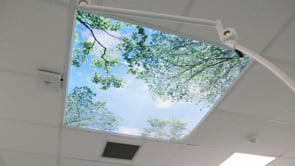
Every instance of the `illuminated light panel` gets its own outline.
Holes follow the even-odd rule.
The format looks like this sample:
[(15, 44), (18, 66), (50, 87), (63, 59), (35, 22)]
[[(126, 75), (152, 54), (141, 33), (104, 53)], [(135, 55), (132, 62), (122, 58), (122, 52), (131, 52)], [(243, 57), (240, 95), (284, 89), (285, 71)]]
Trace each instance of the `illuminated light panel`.
[(76, 19), (75, 29), (73, 37), (71, 63), (69, 70), (69, 79), (67, 88), (66, 109), (64, 125), (115, 133), (181, 142), (205, 116), (213, 107), (218, 100), (223, 95), (245, 67), (251, 59), (247, 56), (241, 55), (233, 50), (228, 50), (211, 44), (189, 39), (150, 28), (84, 12), (78, 11)]
[(235, 153), (231, 156), (220, 165), (221, 166), (264, 166), (266, 165), (275, 159), (275, 157), (265, 156), (256, 155), (252, 154)]

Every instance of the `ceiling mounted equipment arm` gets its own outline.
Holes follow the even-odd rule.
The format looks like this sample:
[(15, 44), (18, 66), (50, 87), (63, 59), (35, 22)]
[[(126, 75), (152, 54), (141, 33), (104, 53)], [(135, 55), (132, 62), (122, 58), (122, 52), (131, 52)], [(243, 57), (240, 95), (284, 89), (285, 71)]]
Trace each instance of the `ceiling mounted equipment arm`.
[(212, 27), (216, 29), (219, 37), (223, 44), (228, 47), (232, 49), (237, 50), (251, 57), (270, 71), (280, 79), (295, 93), (295, 82), (286, 74), (280, 69), (263, 57), (255, 52), (237, 43), (237, 34), (234, 28), (224, 28), (220, 20), (211, 20), (196, 18), (180, 16), (158, 13), (142, 11), (110, 7), (102, 6), (88, 5), (87, 0), (80, 0), (77, 6), (77, 10), (86, 11), (94, 13), (108, 14), (118, 16), (122, 15), (129, 16), (133, 16), (137, 17), (154, 19), (180, 23), (191, 24)]

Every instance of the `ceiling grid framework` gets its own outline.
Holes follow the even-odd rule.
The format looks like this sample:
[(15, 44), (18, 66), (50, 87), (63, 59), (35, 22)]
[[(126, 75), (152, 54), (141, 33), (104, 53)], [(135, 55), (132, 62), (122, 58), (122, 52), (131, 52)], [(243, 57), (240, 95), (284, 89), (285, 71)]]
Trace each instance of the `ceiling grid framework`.
[(272, 38), (262, 50), (260, 53), (263, 57), (271, 48), (272, 48), (273, 44), (277, 42), (283, 33), (287, 33), (285, 32), (288, 31), (291, 26), (292, 28), (292, 24), (294, 24), (295, 16), (295, 11), (287, 21), (286, 19), (286, 23), (282, 25), (282, 26), (278, 32), (274, 34)]
[[(294, 111), (295, 95), (276, 78), (257, 63), (253, 63), (231, 89), (202, 124), (191, 134), (190, 139), (184, 140), (183, 144), (149, 139), (63, 127), (65, 85), (60, 91), (53, 91), (40, 86), (40, 80), (36, 74), (37, 68), (43, 68), (67, 75), (69, 50), (69, 41), (71, 22), (73, 18), (73, 0), (29, 0), (25, 1), (11, 0), (0, 0), (0, 7), (0, 98), (0, 166), (79, 166), (83, 165), (92, 166), (146, 166), (150, 165), (159, 166), (175, 166), (179, 165), (190, 166), (197, 165), (216, 166), (236, 151), (274, 156), (279, 157), (268, 166), (295, 166), (295, 130)], [(222, 0), (218, 1), (194, 0), (177, 1), (159, 0), (144, 1), (132, 0), (92, 0), (93, 3), (117, 7), (127, 8), (211, 19), (221, 19), (228, 26), (233, 26), (237, 30), (241, 43), (258, 52), (262, 51), (263, 55), (281, 68), (295, 80), (295, 58), (293, 49), (295, 41), (295, 25), (294, 16), (295, 0), (252, 0), (246, 1)], [(208, 29), (201, 27), (147, 20), (140, 20), (146, 24), (163, 29), (171, 30), (189, 37), (220, 44), (215, 29)], [(113, 141), (141, 145), (133, 161), (112, 160), (101, 157), (106, 141)], [(257, 143), (249, 144), (246, 138), (250, 135), (256, 135)]]
[(278, 113), (278, 114), (273, 120), (280, 123), (284, 123), (286, 124), (295, 126), (295, 119), (294, 121), (295, 113), (294, 109), (295, 107), (295, 100), (294, 100), (289, 103), (291, 104), (287, 104), (287, 106), (281, 111), (283, 112)]
[(61, 166), (62, 142), (63, 141), (64, 121), (65, 112), (66, 104), (65, 106), (66, 100), (66, 95), (67, 91), (64, 87), (68, 86), (67, 85), (69, 71), (69, 67), (72, 50), (72, 39), (74, 34), (73, 32), (75, 20), (76, 13), (75, 9), (76, 1), (71, 2), (70, 4), (71, 1), (66, 0), (65, 3), (67, 6), (69, 10), (67, 10), (68, 18), (67, 31), (65, 46), (66, 50), (65, 51), (64, 60), (63, 73), (62, 78), (63, 76), (62, 88), (63, 86), (61, 101), (60, 107), (59, 126), (58, 138), (57, 149), (57, 154), (56, 166)]

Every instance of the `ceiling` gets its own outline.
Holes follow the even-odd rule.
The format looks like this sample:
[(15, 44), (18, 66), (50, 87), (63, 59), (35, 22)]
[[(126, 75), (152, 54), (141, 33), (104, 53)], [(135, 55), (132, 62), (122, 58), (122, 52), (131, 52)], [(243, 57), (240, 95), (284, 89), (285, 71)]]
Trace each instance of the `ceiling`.
[[(278, 79), (268, 71), (255, 62), (251, 63), (243, 74), (230, 89), (228, 93), (222, 98), (203, 122), (195, 128), (192, 134), (181, 144), (137, 137), (131, 137), (64, 127), (63, 122), (65, 86), (60, 89), (50, 88), (42, 84), (38, 75), (37, 69), (44, 69), (60, 73), (66, 78), (69, 61), (71, 33), (75, 1), (67, 0), (0, 0), (0, 120), (0, 166), (132, 166), (197, 166), (217, 166), (235, 152), (239, 152), (273, 156), (278, 157), (268, 166), (295, 166), (295, 94)], [(239, 36), (239, 43), (259, 53), (278, 66), (288, 74), (291, 78), (295, 79), (295, 54), (293, 49), (295, 45), (295, 0), (289, 0), (184, 0), (180, 1), (176, 0), (92, 0), (92, 4), (157, 12), (194, 17), (212, 19), (221, 19), (224, 25), (235, 27)], [(187, 36), (191, 38), (219, 44), (215, 29), (160, 21), (139, 19), (144, 24)], [(106, 141), (111, 141), (141, 145), (140, 149), (132, 161), (118, 160), (113, 160), (101, 157)], [(246, 140), (250, 135), (256, 138), (256, 143), (250, 143)], [(133, 20), (139, 18), (127, 18)]]

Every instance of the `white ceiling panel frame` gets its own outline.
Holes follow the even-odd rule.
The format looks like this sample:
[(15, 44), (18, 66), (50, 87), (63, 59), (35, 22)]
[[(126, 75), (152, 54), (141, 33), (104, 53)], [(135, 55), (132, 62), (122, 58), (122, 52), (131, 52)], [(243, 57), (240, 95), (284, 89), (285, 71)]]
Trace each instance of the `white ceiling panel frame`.
[(61, 92), (62, 90), (61, 106), (60, 116), (59, 123), (58, 143), (57, 147), (58, 149), (57, 153), (58, 157), (56, 166), (61, 166), (61, 153), (62, 149), (63, 131), (65, 130), (64, 119), (66, 111), (66, 105), (67, 87), (69, 70), (71, 62), (72, 44), (74, 33), (73, 33), (75, 25), (74, 25), (76, 17), (76, 2), (78, 1), (70, 1), (64, 0), (67, 2), (69, 2), (67, 14), (67, 20), (69, 20), (66, 26), (67, 31), (66, 36), (65, 51), (63, 69), (63, 84)]

